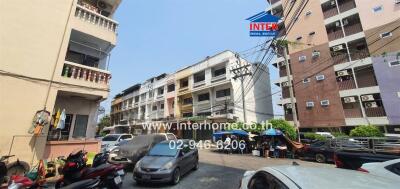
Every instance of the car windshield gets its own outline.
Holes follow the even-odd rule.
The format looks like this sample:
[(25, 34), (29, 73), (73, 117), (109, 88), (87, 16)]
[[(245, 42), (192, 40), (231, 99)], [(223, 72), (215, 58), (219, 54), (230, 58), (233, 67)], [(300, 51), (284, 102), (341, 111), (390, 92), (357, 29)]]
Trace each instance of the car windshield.
[(172, 147), (168, 144), (170, 143), (162, 143), (155, 145), (150, 151), (148, 155), (151, 156), (170, 156), (172, 157), (176, 155), (178, 151), (179, 150), (175, 147), (176, 148), (170, 148)]
[(103, 141), (117, 141), (119, 137), (119, 135), (109, 135), (105, 136), (102, 140)]

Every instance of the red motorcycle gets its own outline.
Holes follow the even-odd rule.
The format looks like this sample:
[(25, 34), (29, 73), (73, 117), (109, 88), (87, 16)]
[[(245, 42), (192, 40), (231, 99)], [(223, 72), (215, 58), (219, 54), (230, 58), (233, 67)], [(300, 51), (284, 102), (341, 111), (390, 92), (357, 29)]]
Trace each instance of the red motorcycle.
[[(122, 185), (122, 181), (125, 174), (124, 170), (124, 165), (120, 164), (112, 164), (105, 162), (99, 164), (98, 162), (96, 167), (88, 167), (86, 164), (87, 160), (86, 153), (81, 150), (76, 152), (69, 155), (65, 161), (65, 164), (62, 170), (63, 177), (57, 181), (55, 188), (60, 188), (82, 180), (92, 179), (99, 178), (101, 186), (112, 189), (119, 189)], [(94, 162), (100, 161), (96, 157), (104, 157), (104, 155), (100, 155), (98, 154), (95, 158)]]

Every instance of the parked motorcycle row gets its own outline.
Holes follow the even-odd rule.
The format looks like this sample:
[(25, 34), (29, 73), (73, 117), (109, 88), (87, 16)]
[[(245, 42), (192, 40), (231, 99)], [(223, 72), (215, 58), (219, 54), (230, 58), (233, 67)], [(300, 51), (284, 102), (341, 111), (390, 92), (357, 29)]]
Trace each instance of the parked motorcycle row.
[(41, 160), (35, 168), (26, 173), (16, 173), (9, 170), (10, 166), (8, 166), (7, 161), (11, 156), (3, 156), (0, 160), (0, 189), (28, 189), (51, 188), (55, 187), (57, 189), (96, 189), (100, 188), (115, 189), (121, 188), (123, 179), (125, 175), (124, 166), (123, 162), (108, 162), (109, 156), (109, 152), (102, 152), (95, 155), (92, 165), (87, 164), (88, 159), (86, 151), (79, 150), (71, 153), (67, 158), (61, 157), (60, 156), (56, 162), (48, 162), (46, 167), (44, 165), (44, 161)]

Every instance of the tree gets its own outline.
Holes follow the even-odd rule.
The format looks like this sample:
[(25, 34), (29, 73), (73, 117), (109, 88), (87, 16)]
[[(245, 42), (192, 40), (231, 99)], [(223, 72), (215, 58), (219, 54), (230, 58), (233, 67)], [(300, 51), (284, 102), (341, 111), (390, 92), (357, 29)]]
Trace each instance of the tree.
[(350, 136), (353, 137), (383, 137), (384, 135), (379, 129), (378, 127), (371, 125), (360, 125), (362, 126), (358, 126), (350, 131)]
[(296, 130), (290, 123), (285, 120), (281, 119), (272, 119), (267, 122), (272, 125), (273, 128), (281, 130), (282, 132), (292, 140), (296, 140), (297, 139), (297, 135)]
[(105, 115), (105, 116), (101, 118), (99, 124), (98, 122), (98, 127), (97, 134), (101, 133), (101, 132), (105, 126), (106, 127), (111, 126), (111, 119), (109, 115)]

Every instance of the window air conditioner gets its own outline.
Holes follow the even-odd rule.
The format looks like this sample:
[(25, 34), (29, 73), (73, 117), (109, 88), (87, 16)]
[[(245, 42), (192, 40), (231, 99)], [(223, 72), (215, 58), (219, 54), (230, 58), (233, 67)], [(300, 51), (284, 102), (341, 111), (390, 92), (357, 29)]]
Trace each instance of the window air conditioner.
[(355, 97), (346, 97), (342, 100), (344, 100), (344, 103), (352, 103), (356, 102), (356, 101)]
[(325, 79), (325, 76), (323, 75), (317, 75), (316, 78), (317, 81), (320, 81)]
[(361, 95), (361, 100), (364, 101), (374, 101), (375, 100), (373, 96), (374, 95), (363, 95), (362, 97)]
[(349, 75), (348, 71), (346, 70), (341, 70), (343, 71), (338, 71), (337, 74), (337, 76), (345, 76)]
[(378, 107), (376, 102), (367, 102), (366, 104), (365, 102), (365, 107), (368, 108), (374, 108)]
[(306, 102), (306, 107), (309, 108), (314, 107), (314, 102), (310, 101), (308, 102)]

